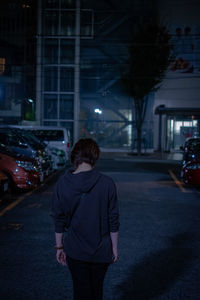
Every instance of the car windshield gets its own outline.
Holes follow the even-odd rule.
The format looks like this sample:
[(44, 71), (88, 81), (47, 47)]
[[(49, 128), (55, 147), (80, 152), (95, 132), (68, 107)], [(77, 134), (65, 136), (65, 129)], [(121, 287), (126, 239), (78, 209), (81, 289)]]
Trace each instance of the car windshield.
[(0, 130), (0, 142), (5, 145), (7, 146), (18, 147), (28, 146), (34, 149), (34, 150), (43, 149), (45, 148), (45, 145), (42, 143), (32, 135), (25, 132), (25, 130), (17, 129), (13, 129), (5, 128), (4, 130)]
[(188, 145), (195, 144), (193, 145), (200, 143), (200, 138), (193, 138), (189, 139), (186, 143), (188, 143)]
[(0, 130), (0, 143), (6, 146), (9, 146), (18, 147), (24, 144), (26, 144), (26, 142), (23, 138), (23, 137), (18, 136), (16, 133), (11, 130), (7, 129), (2, 129), (4, 130)]
[(33, 133), (26, 130), (20, 130), (19, 133), (25, 140), (27, 140), (31, 147), (32, 146), (34, 147), (36, 144), (39, 148), (40, 146), (45, 147), (45, 144), (40, 141)]
[(16, 157), (17, 155), (17, 154), (11, 151), (10, 150), (8, 147), (0, 142), (0, 152), (7, 155)]
[(40, 140), (43, 141), (64, 141), (64, 137), (63, 130), (58, 130), (42, 129), (35, 129), (28, 131), (32, 133)]
[(189, 144), (189, 148), (188, 146), (189, 150), (190, 151), (194, 153), (199, 153), (200, 151), (200, 140), (197, 144), (197, 142)]

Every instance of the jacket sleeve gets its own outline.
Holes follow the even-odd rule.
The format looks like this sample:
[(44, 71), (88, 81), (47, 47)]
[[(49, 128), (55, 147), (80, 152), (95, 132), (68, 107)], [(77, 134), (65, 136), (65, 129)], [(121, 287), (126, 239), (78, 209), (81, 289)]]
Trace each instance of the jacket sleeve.
[(57, 183), (56, 186), (54, 189), (54, 190), (51, 203), (51, 212), (50, 214), (54, 221), (55, 231), (57, 233), (63, 233), (67, 224), (67, 218), (66, 218), (62, 202), (60, 198), (59, 187), (59, 186)]
[(114, 183), (114, 181), (110, 191), (109, 196), (109, 228), (110, 232), (115, 232), (119, 231), (119, 225), (120, 227), (119, 218), (119, 214), (118, 199), (117, 194), (116, 187)]

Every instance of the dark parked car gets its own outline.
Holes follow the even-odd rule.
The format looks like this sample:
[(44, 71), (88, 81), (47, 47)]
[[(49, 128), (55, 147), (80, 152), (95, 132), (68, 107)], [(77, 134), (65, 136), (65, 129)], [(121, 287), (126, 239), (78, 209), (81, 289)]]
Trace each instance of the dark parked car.
[(185, 184), (198, 185), (200, 185), (200, 138), (194, 137), (190, 138), (188, 138), (185, 142), (184, 147), (182, 148), (184, 152), (183, 154), (183, 158), (181, 172), (181, 176)]
[(41, 176), (43, 176), (40, 172), (39, 167), (38, 169), (38, 164), (35, 159), (25, 157), (15, 153), (11, 152), (8, 148), (1, 144), (0, 145), (0, 171), (2, 171), (8, 178), (10, 187), (12, 188), (16, 188), (28, 190), (37, 187), (41, 179)]
[(35, 136), (40, 142), (45, 144), (47, 151), (51, 157), (53, 162), (53, 169), (56, 169), (64, 167), (69, 157), (69, 152), (70, 142), (69, 144), (70, 136), (70, 131), (65, 128), (60, 127), (38, 126), (31, 126), (13, 125), (9, 125), (9, 128), (21, 129), (28, 133)]
[[(67, 152), (62, 149), (65, 144), (66, 144), (69, 149), (69, 143), (66, 143), (61, 140), (65, 136), (67, 131), (64, 128), (63, 130), (59, 129), (55, 130), (49, 129), (45, 127), (33, 127), (25, 126), (9, 125), (9, 128), (12, 128), (17, 130), (25, 137), (29, 137), (29, 136), (39, 143), (44, 146), (52, 161), (52, 169), (56, 170), (57, 169), (64, 167), (66, 164), (66, 154)], [(41, 128), (45, 128), (47, 129), (42, 130)], [(52, 146), (55, 144), (57, 146)]]
[(41, 167), (41, 171), (43, 174), (43, 176), (48, 176), (51, 171), (52, 167), (52, 162), (46, 150), (46, 146), (42, 143), (36, 138), (27, 132), (26, 132), (22, 130), (12, 129), (8, 127), (0, 127), (0, 143), (5, 146), (12, 152), (18, 154), (22, 156), (31, 158), (36, 160), (40, 166)]
[(200, 159), (200, 138), (188, 138), (185, 142), (183, 149), (184, 153), (183, 154), (183, 165), (190, 161), (197, 160), (195, 159)]
[(196, 186), (200, 186), (200, 160), (194, 160), (186, 163), (182, 168), (183, 180), (185, 184), (195, 185)]

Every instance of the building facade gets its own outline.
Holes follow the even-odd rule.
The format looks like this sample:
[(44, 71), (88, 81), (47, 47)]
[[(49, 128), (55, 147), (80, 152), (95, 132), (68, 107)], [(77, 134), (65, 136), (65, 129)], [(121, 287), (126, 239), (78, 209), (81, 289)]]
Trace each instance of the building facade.
[(35, 93), (35, 44), (36, 26), (35, 1), (31, 0), (18, 1), (8, 0), (2, 0), (0, 6), (0, 123), (18, 123), (25, 119), (31, 119), (34, 115)]
[(163, 20), (168, 24), (172, 38), (171, 39), (172, 45), (173, 59), (165, 78), (159, 91), (155, 94), (154, 105), (154, 149), (166, 151), (178, 151), (183, 144), (186, 138), (193, 136), (199, 136), (200, 130), (200, 43), (200, 21), (199, 16), (200, 2), (196, 0), (189, 1), (185, 0), (181, 1), (177, 0), (173, 1), (165, 1), (158, 1), (158, 12), (161, 20)]
[[(136, 139), (136, 132), (133, 115), (133, 101), (123, 91), (120, 78), (120, 68), (127, 59), (131, 30), (141, 22), (146, 21), (151, 17), (154, 10), (154, 1), (123, 1), (102, 1), (60, 0), (56, 1), (46, 0), (40, 0), (38, 7), (37, 64), (37, 120), (41, 125), (63, 126), (71, 130), (72, 141), (82, 137), (92, 137), (96, 139), (102, 148), (129, 150), (133, 147)], [(153, 119), (152, 114), (148, 112), (143, 131), (144, 147), (153, 148)], [(152, 111), (153, 98), (150, 94), (149, 111)]]
[(142, 146), (144, 151), (152, 150), (177, 151), (187, 137), (199, 134), (199, 127), (200, 104), (199, 100), (200, 78), (200, 23), (198, 15), (200, 4), (198, 0), (178, 0), (172, 1), (140, 0), (108, 0), (97, 1), (87, 0), (17, 0), (2, 1), (0, 15), (0, 123), (22, 123), (23, 119), (34, 120), (33, 116), (36, 108), (36, 121), (37, 125), (62, 126), (70, 130), (72, 143), (80, 137), (90, 137), (95, 138), (102, 148), (121, 151), (136, 150), (137, 137), (135, 119), (135, 113), (133, 101), (123, 90), (121, 79), (121, 68), (127, 61), (131, 32), (135, 30), (140, 23), (149, 22), (154, 15), (159, 16), (161, 21), (168, 25), (172, 38), (173, 59), (165, 78), (160, 88), (156, 93), (149, 95), (147, 111), (142, 130)]

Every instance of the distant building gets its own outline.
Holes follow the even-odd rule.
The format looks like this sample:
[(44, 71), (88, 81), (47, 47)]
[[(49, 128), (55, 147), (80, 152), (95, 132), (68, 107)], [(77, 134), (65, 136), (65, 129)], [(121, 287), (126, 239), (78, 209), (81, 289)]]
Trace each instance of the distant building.
[(159, 149), (165, 151), (177, 151), (184, 142), (186, 138), (193, 136), (199, 136), (200, 132), (200, 21), (199, 16), (200, 6), (200, 2), (195, 0), (188, 1), (184, 0), (181, 3), (177, 0), (170, 2), (165, 0), (158, 2), (158, 12), (161, 19), (166, 21), (169, 26), (173, 44), (174, 58), (165, 79), (162, 84), (161, 89), (155, 94), (154, 105), (154, 150)]
[(17, 102), (16, 99), (21, 96), (21, 91), (23, 87), (22, 82), (22, 71), (21, 66), (14, 65), (13, 62), (15, 58), (19, 56), (19, 49), (11, 44), (7, 42), (0, 40), (0, 99), (0, 123), (18, 123), (21, 119), (21, 103)]
[[(63, 126), (71, 130), (74, 141), (79, 137), (94, 137), (103, 148), (129, 150), (136, 139), (136, 130), (133, 125), (132, 114), (133, 100), (127, 97), (121, 89), (120, 74), (121, 65), (126, 61), (128, 54), (128, 45), (130, 38), (130, 28), (134, 28), (139, 22), (150, 20), (154, 9), (153, 1), (116, 1), (64, 0), (50, 1), (40, 0), (38, 7), (37, 62), (37, 119), (40, 124), (48, 125)], [(147, 119), (144, 124), (143, 138), (145, 148), (153, 148), (153, 113), (147, 115)], [(151, 95), (150, 107), (152, 112), (153, 99)]]
[(142, 130), (142, 146), (144, 151), (160, 150), (165, 151), (177, 151), (187, 137), (199, 134), (200, 122), (200, 104), (199, 100), (200, 78), (200, 23), (199, 18), (200, 2), (196, 0), (183, 0), (180, 6), (180, 1), (154, 0), (135, 1), (129, 0), (94, 1), (90, 0), (58, 0), (16, 1), (9, 0), (2, 1), (3, 5), (0, 11), (0, 122), (11, 122), (20, 123), (24, 119), (31, 119), (30, 113), (34, 111), (36, 102), (36, 122), (40, 125), (63, 126), (71, 130), (71, 137), (73, 142), (80, 137), (90, 137), (95, 138), (103, 149), (115, 151), (125, 151), (136, 150), (137, 139), (133, 101), (124, 92), (120, 79), (121, 66), (127, 61), (131, 30), (137, 28), (138, 24), (150, 21), (155, 14), (168, 25), (172, 36), (173, 52), (174, 57), (161, 87), (156, 93), (149, 95), (148, 107)]
[(35, 103), (35, 58), (36, 60), (35, 49), (36, 42), (35, 38), (36, 34), (36, 16), (35, 1), (23, 0), (25, 1), (2, 0), (0, 6), (0, 123), (19, 123), (28, 116), (28, 113), (33, 114), (33, 105), (27, 100), (30, 99)]

